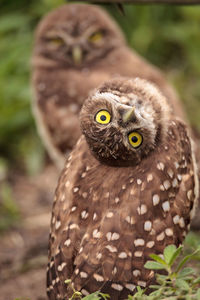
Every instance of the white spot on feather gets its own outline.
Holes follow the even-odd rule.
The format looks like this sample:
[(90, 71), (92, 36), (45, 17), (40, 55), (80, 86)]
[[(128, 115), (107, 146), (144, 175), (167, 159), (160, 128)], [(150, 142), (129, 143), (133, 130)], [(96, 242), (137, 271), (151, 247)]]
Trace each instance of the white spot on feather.
[(144, 230), (146, 231), (150, 231), (152, 227), (152, 222), (148, 220), (148, 222), (147, 220), (144, 224)]
[(89, 213), (85, 210), (81, 212), (81, 217), (82, 219), (86, 219), (88, 217)]
[(79, 188), (78, 187), (74, 187), (73, 192), (74, 190), (74, 194), (75, 193), (79, 191)]
[(80, 277), (83, 278), (87, 278), (88, 276), (88, 274), (87, 273), (82, 271), (81, 273), (80, 271)]
[(123, 259), (127, 258), (127, 254), (125, 252), (121, 252), (118, 256), (119, 258)]
[(180, 219), (179, 215), (175, 215), (173, 218), (173, 220), (174, 224), (178, 224)]
[(168, 181), (170, 180), (165, 180), (163, 184), (165, 189), (168, 190), (171, 186), (170, 182)]
[(170, 209), (170, 205), (169, 201), (166, 201), (162, 203), (162, 207), (165, 212), (168, 212)]
[(114, 200), (116, 204), (119, 203), (120, 200), (119, 197), (115, 197), (115, 200)]
[(152, 199), (153, 201), (153, 205), (155, 206), (159, 204), (160, 200), (160, 199), (159, 195), (155, 194), (155, 196), (154, 194)]
[(141, 215), (145, 214), (147, 211), (147, 206), (144, 204), (141, 205), (141, 206), (137, 208), (138, 214)]
[(139, 286), (146, 287), (146, 282), (142, 281), (138, 281), (137, 283)]
[(59, 229), (61, 225), (61, 221), (57, 221), (55, 225), (56, 230), (58, 230)]
[(97, 230), (99, 229), (95, 229), (93, 232), (93, 238), (97, 238), (97, 239), (101, 237), (101, 235), (100, 231)]
[(131, 291), (133, 291), (134, 290), (136, 286), (132, 284), (128, 283), (124, 285), (126, 286), (125, 287)]
[(111, 286), (112, 288), (116, 290), (121, 291), (123, 290), (123, 286), (122, 286), (119, 284), (113, 283)]
[(141, 275), (141, 271), (136, 269), (133, 271), (133, 275), (136, 277), (140, 276)]
[(165, 228), (165, 232), (167, 236), (173, 236), (173, 230), (171, 228), (167, 228), (166, 230)]
[(178, 186), (178, 182), (176, 178), (174, 178), (173, 182), (172, 180), (172, 185), (174, 188)]
[(165, 234), (166, 233), (162, 232), (157, 236), (156, 240), (157, 238), (157, 241), (162, 241), (164, 239), (165, 235)]
[(154, 241), (151, 241), (147, 242), (146, 246), (149, 248), (152, 248), (155, 244), (155, 242)]
[(142, 257), (143, 253), (142, 251), (135, 251), (134, 254), (135, 257)]
[(163, 172), (164, 168), (164, 164), (162, 162), (158, 162), (160, 163), (157, 163), (157, 166), (158, 170), (162, 170)]
[(117, 248), (113, 246), (109, 245), (108, 245), (104, 248), (106, 248), (112, 253), (117, 252)]
[(103, 282), (104, 280), (103, 276), (100, 275), (96, 273), (94, 273), (93, 276), (95, 280), (99, 282)]
[(134, 243), (136, 247), (138, 246), (142, 246), (146, 243), (145, 242), (143, 239), (139, 238), (140, 239), (136, 239), (135, 238)]
[(153, 180), (153, 175), (152, 174), (148, 174), (147, 178), (147, 182), (149, 182)]
[(77, 209), (76, 205), (75, 207), (74, 205), (71, 210), (73, 212)]
[(68, 247), (71, 243), (71, 241), (72, 240), (68, 239), (64, 242), (64, 245)]
[(57, 270), (61, 272), (64, 268), (66, 265), (66, 263), (64, 262), (60, 265), (59, 265), (57, 269), (59, 269)]
[(135, 220), (133, 216), (127, 216), (125, 219), (128, 223), (132, 225), (135, 224)]
[(87, 290), (83, 289), (82, 288), (81, 293), (85, 296), (89, 295), (89, 292)]
[(113, 216), (113, 212), (108, 212), (106, 216), (108, 218), (112, 218)]
[(185, 226), (185, 222), (182, 216), (179, 221), (179, 226), (182, 228), (186, 227)]

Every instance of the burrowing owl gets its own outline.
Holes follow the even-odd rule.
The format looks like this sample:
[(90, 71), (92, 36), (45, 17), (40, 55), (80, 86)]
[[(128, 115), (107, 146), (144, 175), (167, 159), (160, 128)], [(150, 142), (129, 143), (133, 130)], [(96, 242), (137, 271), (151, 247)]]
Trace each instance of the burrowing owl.
[(144, 269), (144, 265), (150, 253), (161, 254), (166, 246), (170, 244), (181, 245), (189, 228), (198, 195), (198, 184), (197, 169), (191, 140), (188, 133), (187, 126), (175, 116), (165, 97), (155, 86), (139, 78), (133, 79), (118, 78), (105, 83), (88, 98), (84, 104), (81, 113), (80, 118), (83, 135), (78, 142), (68, 160), (61, 175), (57, 189), (53, 207), (49, 248), (49, 260), (47, 277), (48, 293), (50, 299), (68, 299), (71, 291), (64, 285), (64, 280), (71, 278), (74, 287), (85, 295), (98, 290), (109, 293), (112, 300), (127, 299), (128, 294), (133, 294), (137, 284), (143, 287), (148, 286), (154, 278), (154, 272)]
[(59, 165), (63, 166), (66, 151), (70, 151), (80, 135), (80, 130), (78, 120), (78, 115), (82, 105), (90, 90), (97, 87), (101, 83), (111, 77), (119, 75), (134, 77), (138, 76), (149, 80), (157, 84), (171, 101), (177, 114), (182, 116), (181, 105), (177, 104), (176, 96), (171, 88), (167, 83), (158, 69), (149, 64), (142, 58), (127, 47), (122, 33), (115, 22), (101, 9), (95, 6), (82, 4), (65, 5), (52, 12), (41, 21), (37, 30), (33, 59), (33, 84), (35, 92), (35, 98), (33, 102), (34, 111), (39, 131), (52, 159)]

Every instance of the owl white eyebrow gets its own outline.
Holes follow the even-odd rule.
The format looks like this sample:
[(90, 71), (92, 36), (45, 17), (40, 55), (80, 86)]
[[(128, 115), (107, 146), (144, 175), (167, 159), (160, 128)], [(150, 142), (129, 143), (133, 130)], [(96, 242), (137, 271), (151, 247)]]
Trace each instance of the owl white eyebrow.
[(120, 102), (120, 97), (111, 93), (107, 92), (101, 93), (97, 92), (94, 97), (95, 98), (98, 100), (99, 99), (105, 99), (107, 100)]

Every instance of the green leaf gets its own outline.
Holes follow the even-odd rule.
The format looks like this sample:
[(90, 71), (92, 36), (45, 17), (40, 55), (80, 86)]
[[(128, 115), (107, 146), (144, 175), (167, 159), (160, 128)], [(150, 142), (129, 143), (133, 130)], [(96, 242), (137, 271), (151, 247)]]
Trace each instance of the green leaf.
[(161, 288), (161, 286), (159, 285), (151, 285), (149, 286), (152, 290), (153, 289), (157, 290)]
[(187, 262), (200, 251), (200, 248), (199, 248), (191, 254), (188, 255), (183, 258), (179, 264), (175, 272), (176, 273), (178, 273), (183, 267), (186, 263)]
[(200, 300), (200, 287), (197, 291), (196, 297), (197, 295), (197, 300)]
[(164, 265), (165, 266), (167, 266), (166, 262), (158, 255), (154, 254), (150, 254), (149, 256), (154, 260), (157, 262), (158, 262)]
[[(162, 294), (162, 290), (161, 286), (158, 290), (154, 291), (152, 293), (151, 292), (149, 296), (150, 298), (151, 299), (160, 299), (160, 296)], [(159, 298), (157, 298), (158, 296)]]
[(166, 263), (169, 264), (173, 256), (176, 251), (177, 250), (175, 245), (171, 245), (167, 246), (164, 250), (164, 254), (163, 252), (164, 255), (164, 258)]
[(71, 279), (68, 279), (63, 282), (68, 285), (69, 284), (71, 283)]
[(107, 294), (104, 294), (97, 291), (97, 292), (91, 294), (81, 299), (88, 300), (99, 300), (103, 298), (104, 300), (105, 298), (105, 300), (110, 298), (111, 297)]
[(178, 277), (179, 278), (185, 277), (191, 275), (195, 273), (194, 269), (187, 267), (183, 269), (179, 272)]
[[(139, 286), (136, 287), (137, 291), (136, 294), (133, 296), (143, 296), (145, 291), (145, 289), (143, 289)], [(137, 299), (137, 298), (136, 297), (136, 299)]]
[(176, 282), (176, 286), (180, 289), (188, 291), (190, 289), (189, 285), (185, 280), (181, 279), (177, 279)]
[(163, 264), (157, 262), (151, 261), (147, 261), (144, 266), (146, 269), (158, 270), (165, 269), (165, 266), (164, 268)]
[(200, 277), (196, 278), (193, 282), (193, 284), (199, 284), (200, 282)]
[(183, 248), (183, 246), (179, 246), (179, 249), (178, 247), (172, 256), (170, 261), (169, 262), (169, 266), (172, 266), (175, 261), (180, 254)]
[(88, 300), (100, 300), (100, 297), (97, 295), (100, 293), (96, 292), (91, 294), (87, 296), (86, 296), (83, 298), (81, 299)]
[(169, 279), (168, 276), (169, 275), (156, 274), (157, 279), (159, 279), (163, 281), (167, 281)]

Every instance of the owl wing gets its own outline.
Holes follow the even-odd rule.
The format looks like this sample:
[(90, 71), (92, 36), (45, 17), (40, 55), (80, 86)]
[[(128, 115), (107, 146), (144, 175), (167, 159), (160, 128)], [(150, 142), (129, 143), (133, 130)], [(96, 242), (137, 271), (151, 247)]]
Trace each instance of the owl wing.
[(64, 154), (69, 150), (71, 150), (80, 135), (80, 131), (78, 119), (78, 113), (83, 101), (81, 95), (77, 95), (76, 87), (66, 79), (71, 76), (67, 72), (60, 70), (56, 70), (52, 73), (47, 69), (39, 69), (34, 71), (32, 80), (33, 82), (34, 92), (35, 96), (32, 103), (35, 118), (38, 131), (52, 159), (60, 166), (64, 166)]

